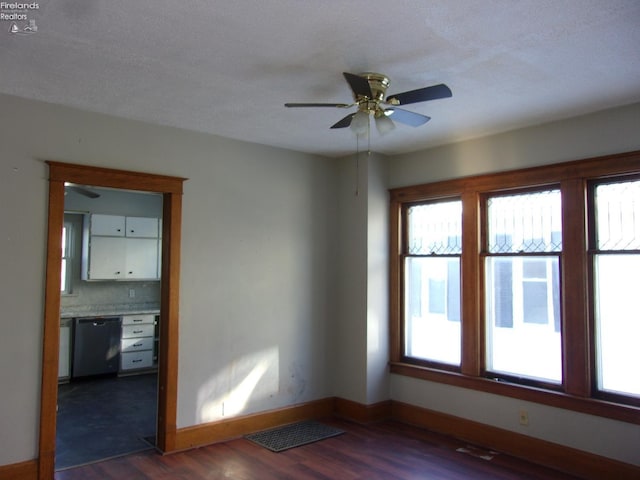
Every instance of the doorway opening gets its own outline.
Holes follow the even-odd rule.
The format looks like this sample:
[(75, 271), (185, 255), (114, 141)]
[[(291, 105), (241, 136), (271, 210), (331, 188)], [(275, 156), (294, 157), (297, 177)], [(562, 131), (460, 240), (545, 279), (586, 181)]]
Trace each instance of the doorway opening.
[(62, 241), (61, 292), (61, 328), (60, 332), (55, 467), (57, 471), (153, 448), (155, 444), (157, 417), (157, 380), (160, 312), (160, 266), (162, 211), (162, 194), (69, 184), (65, 187), (65, 208)]
[(62, 234), (64, 226), (65, 183), (127, 190), (158, 193), (162, 195), (162, 233), (159, 334), (162, 339), (158, 347), (157, 386), (158, 390), (156, 440), (156, 448), (162, 452), (175, 451), (176, 423), (178, 336), (178, 319), (181, 215), (183, 178), (76, 165), (57, 162), (47, 162), (49, 169), (49, 200), (44, 323), (38, 478), (43, 479), (53, 478), (55, 468), (57, 407), (58, 401), (58, 372), (60, 349), (60, 314), (63, 253), (62, 246)]

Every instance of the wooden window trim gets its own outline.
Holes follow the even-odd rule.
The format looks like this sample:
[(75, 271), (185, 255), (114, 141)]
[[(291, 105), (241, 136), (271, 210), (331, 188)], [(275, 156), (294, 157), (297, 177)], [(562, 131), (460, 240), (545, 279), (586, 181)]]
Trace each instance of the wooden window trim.
[(47, 161), (49, 169), (49, 192), (44, 320), (39, 438), (38, 479), (53, 479), (55, 467), (56, 414), (58, 382), (58, 363), (60, 320), (61, 247), (64, 210), (64, 183), (68, 182), (93, 186), (163, 193), (163, 225), (160, 329), (159, 376), (157, 448), (166, 453), (176, 450), (177, 411), (179, 290), (182, 196), (184, 178), (174, 177)]
[[(462, 178), (394, 189), (390, 189), (390, 219), (391, 223), (390, 254), (390, 373), (472, 389), (636, 424), (640, 424), (640, 407), (599, 398), (593, 391), (593, 365), (592, 324), (590, 302), (587, 246), (586, 193), (588, 182), (597, 179), (631, 174), (640, 172), (640, 151), (625, 153), (511, 171)], [(567, 240), (583, 247), (564, 249), (562, 257), (563, 323), (563, 388), (560, 392), (551, 390), (483, 378), (484, 352), (483, 304), (480, 225), (482, 221), (481, 201), (487, 194), (559, 184), (563, 194), (563, 232)], [(403, 358), (403, 329), (404, 307), (403, 302), (401, 253), (404, 231), (402, 210), (407, 203), (427, 201), (450, 196), (463, 197), (463, 243), (462, 266), (463, 317), (462, 362), (459, 373), (406, 362)]]

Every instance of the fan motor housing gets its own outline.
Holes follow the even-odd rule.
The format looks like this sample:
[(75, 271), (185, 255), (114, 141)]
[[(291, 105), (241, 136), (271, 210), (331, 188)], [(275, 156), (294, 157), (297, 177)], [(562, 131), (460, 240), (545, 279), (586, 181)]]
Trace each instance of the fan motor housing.
[(355, 98), (359, 110), (374, 115), (380, 110), (379, 102), (383, 101), (385, 97), (386, 91), (390, 83), (389, 79), (384, 75), (373, 72), (365, 72), (358, 75), (362, 77), (366, 78), (369, 84), (372, 95), (372, 99), (362, 95), (357, 95)]
[(378, 73), (370, 72), (360, 73), (360, 75), (368, 80), (373, 97), (371, 100), (383, 101), (386, 93), (387, 88), (389, 87), (390, 83), (389, 79), (384, 75)]

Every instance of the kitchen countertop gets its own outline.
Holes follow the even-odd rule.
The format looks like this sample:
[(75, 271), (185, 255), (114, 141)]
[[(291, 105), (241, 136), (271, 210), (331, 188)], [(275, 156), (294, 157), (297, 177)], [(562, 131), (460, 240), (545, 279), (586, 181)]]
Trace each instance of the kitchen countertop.
[(77, 318), (82, 317), (117, 316), (135, 314), (159, 314), (160, 310), (159, 305), (155, 304), (121, 304), (119, 305), (105, 305), (93, 306), (73, 307), (61, 309), (60, 315), (61, 319)]

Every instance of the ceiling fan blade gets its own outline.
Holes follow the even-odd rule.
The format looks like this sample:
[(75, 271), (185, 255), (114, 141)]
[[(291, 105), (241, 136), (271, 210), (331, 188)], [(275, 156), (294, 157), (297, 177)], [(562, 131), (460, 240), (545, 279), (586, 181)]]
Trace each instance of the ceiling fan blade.
[(344, 128), (349, 127), (353, 118), (356, 114), (358, 112), (354, 112), (354, 113), (348, 115), (330, 127), (331, 129)]
[(87, 197), (92, 199), (99, 198), (100, 194), (88, 189), (77, 186), (69, 185), (68, 184), (65, 188), (76, 193)]
[[(417, 113), (409, 111), (393, 107), (395, 108), (386, 109), (385, 112), (391, 119), (410, 126), (417, 127), (422, 125), (426, 123), (430, 120), (430, 117)], [(391, 111), (393, 113), (387, 113)]]
[(374, 98), (373, 97), (369, 83), (368, 79), (363, 77), (346, 72), (343, 72), (344, 77), (349, 84), (356, 97), (359, 96), (364, 96), (370, 99)]
[(448, 86), (444, 84), (440, 84), (432, 86), (387, 96), (386, 103), (402, 105), (421, 102), (438, 99), (452, 97), (452, 93)]
[(316, 107), (327, 107), (348, 108), (354, 105), (353, 104), (335, 103), (285, 103), (284, 106), (290, 108)]

